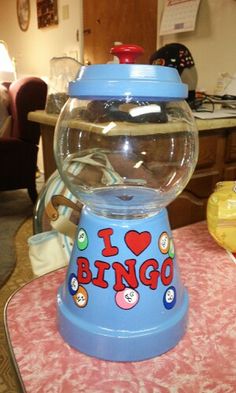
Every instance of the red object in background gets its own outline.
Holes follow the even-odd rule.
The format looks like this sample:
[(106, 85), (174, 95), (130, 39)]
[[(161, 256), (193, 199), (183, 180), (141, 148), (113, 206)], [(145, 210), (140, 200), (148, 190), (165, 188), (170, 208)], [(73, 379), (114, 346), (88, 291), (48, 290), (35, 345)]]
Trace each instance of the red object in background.
[(110, 53), (119, 58), (120, 65), (121, 64), (134, 64), (138, 56), (144, 53), (144, 49), (141, 47), (137, 45), (129, 44), (131, 45), (117, 45), (111, 48)]

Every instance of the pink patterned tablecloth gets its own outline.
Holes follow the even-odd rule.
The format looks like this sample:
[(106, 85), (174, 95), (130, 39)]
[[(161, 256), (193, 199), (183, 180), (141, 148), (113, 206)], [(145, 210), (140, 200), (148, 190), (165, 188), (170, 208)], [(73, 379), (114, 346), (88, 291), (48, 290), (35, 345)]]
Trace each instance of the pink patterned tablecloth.
[(202, 222), (173, 231), (178, 260), (182, 278), (189, 291), (190, 301), (188, 331), (175, 348), (163, 355), (147, 361), (128, 363), (120, 363), (98, 360), (80, 353), (65, 343), (58, 332), (56, 325), (56, 297), (58, 286), (64, 281), (65, 269), (61, 269), (36, 279), (26, 285), (15, 293), (10, 299), (5, 310), (5, 321), (8, 338), (25, 391), (31, 393), (76, 393), (81, 392), (92, 393), (169, 393), (209, 393), (236, 393), (236, 266), (225, 251), (216, 244), (207, 231), (206, 223)]

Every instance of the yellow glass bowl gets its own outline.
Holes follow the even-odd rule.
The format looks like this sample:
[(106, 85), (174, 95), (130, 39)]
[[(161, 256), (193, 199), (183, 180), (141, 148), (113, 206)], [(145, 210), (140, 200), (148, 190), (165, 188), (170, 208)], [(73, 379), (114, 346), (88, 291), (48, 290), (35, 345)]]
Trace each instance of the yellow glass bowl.
[(217, 243), (228, 251), (235, 253), (236, 251), (236, 182), (232, 181), (224, 181), (216, 184), (216, 188), (209, 198), (207, 205), (207, 221), (208, 229), (210, 233)]

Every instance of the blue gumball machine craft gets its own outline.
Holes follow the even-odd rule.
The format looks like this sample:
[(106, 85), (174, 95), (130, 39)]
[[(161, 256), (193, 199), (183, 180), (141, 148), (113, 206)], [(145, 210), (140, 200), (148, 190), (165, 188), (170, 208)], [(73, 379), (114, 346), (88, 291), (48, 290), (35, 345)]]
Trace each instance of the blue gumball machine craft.
[(134, 64), (134, 59), (143, 49), (134, 45), (123, 45), (112, 48), (111, 52), (120, 58), (120, 64), (92, 65), (82, 69), (77, 79), (69, 84), (69, 100), (63, 109), (57, 122), (54, 147), (57, 166), (63, 180), (72, 193), (84, 204), (65, 281), (58, 291), (57, 304), (59, 332), (67, 343), (85, 354), (112, 361), (139, 361), (162, 354), (175, 346), (184, 334), (186, 329), (188, 309), (188, 294), (181, 281), (176, 259), (174, 245), (166, 208), (181, 192), (191, 177), (197, 161), (198, 151), (198, 135), (195, 123), (190, 109), (185, 101), (188, 93), (187, 86), (182, 83), (178, 73), (175, 69), (166, 67)]

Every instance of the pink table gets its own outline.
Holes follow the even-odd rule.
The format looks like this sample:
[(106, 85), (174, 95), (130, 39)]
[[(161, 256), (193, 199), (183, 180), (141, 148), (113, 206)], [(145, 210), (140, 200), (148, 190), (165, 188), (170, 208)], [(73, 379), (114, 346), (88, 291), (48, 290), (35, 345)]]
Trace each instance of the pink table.
[(65, 269), (61, 269), (36, 279), (17, 291), (9, 300), (5, 310), (5, 324), (9, 343), (24, 390), (30, 393), (76, 393), (80, 392), (93, 393), (166, 393), (170, 392), (187, 393), (236, 393), (236, 387), (236, 266), (229, 258), (226, 252), (215, 243), (207, 232), (206, 224), (202, 222), (173, 231), (182, 278), (189, 291), (190, 299), (189, 322), (187, 333), (175, 348), (163, 355), (147, 361), (132, 363), (117, 363), (99, 360), (86, 356), (69, 347), (59, 335), (56, 325), (56, 295), (58, 286), (64, 281)]

